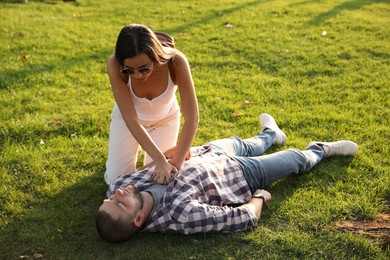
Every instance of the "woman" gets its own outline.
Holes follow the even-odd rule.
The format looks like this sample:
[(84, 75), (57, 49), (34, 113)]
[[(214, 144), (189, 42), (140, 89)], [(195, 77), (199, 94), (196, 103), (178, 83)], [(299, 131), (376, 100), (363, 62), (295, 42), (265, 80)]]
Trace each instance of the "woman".
[[(144, 25), (133, 24), (124, 27), (119, 34), (116, 45), (115, 54), (108, 59), (107, 63), (108, 73), (114, 97), (116, 102), (113, 109), (110, 130), (109, 150), (106, 166), (105, 180), (108, 185), (120, 176), (134, 170), (136, 166), (139, 145), (146, 152), (144, 164), (152, 161), (155, 165), (154, 176), (154, 181), (161, 184), (167, 184), (172, 174), (175, 174), (181, 166), (192, 144), (198, 125), (198, 105), (193, 81), (188, 61), (184, 55), (176, 49), (163, 46), (153, 31)], [(175, 93), (178, 88), (179, 92), (184, 122), (179, 139), (180, 117), (180, 108)], [(178, 138), (177, 148), (173, 156), (168, 162), (163, 152), (175, 146)]]

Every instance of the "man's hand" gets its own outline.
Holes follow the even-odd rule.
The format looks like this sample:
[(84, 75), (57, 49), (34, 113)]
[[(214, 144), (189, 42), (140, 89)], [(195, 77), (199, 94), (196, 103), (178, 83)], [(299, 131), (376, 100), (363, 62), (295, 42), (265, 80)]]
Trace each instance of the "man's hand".
[(268, 192), (269, 191), (257, 189), (253, 194), (253, 195), (261, 193), (263, 195), (262, 198), (258, 198), (252, 197), (250, 201), (246, 204), (243, 204), (248, 207), (257, 218), (258, 219), (260, 219), (262, 209), (263, 205), (271, 201), (272, 197), (270, 193)]
[(253, 195), (254, 196), (256, 194), (260, 194), (260, 192), (263, 196), (264, 200), (264, 204), (266, 204), (272, 200), (272, 198), (271, 194), (267, 191), (263, 189), (259, 189), (255, 191)]
[(173, 165), (166, 161), (165, 162), (158, 164), (156, 164), (154, 171), (152, 174), (153, 180), (158, 183), (161, 184), (168, 184), (168, 183), (172, 176), (178, 172), (178, 170)]

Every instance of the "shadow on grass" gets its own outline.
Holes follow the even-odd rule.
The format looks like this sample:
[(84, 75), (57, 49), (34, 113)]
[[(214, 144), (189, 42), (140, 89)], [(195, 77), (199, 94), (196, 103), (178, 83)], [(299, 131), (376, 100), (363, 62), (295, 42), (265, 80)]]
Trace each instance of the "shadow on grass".
[(230, 8), (227, 8), (223, 10), (218, 10), (217, 13), (213, 13), (212, 15), (201, 17), (202, 18), (190, 23), (184, 24), (175, 28), (167, 29), (166, 33), (179, 33), (187, 30), (191, 28), (192, 27), (209, 23), (211, 21), (235, 12), (239, 11), (243, 9), (262, 4), (263, 3), (271, 1), (269, 0), (259, 0), (251, 2), (237, 5), (236, 5)]
[(15, 70), (9, 69), (0, 71), (0, 78), (2, 79), (0, 82), (0, 89), (7, 89), (11, 86), (27, 84), (29, 88), (33, 88), (35, 85), (39, 86), (40, 84), (30, 84), (31, 81), (38, 80), (36, 75), (40, 75), (44, 73), (51, 72), (57, 69), (65, 72), (70, 71), (75, 68), (82, 67), (86, 67), (92, 61), (100, 60), (103, 65), (106, 63), (106, 59), (111, 55), (112, 51), (111, 49), (103, 49), (98, 52), (92, 51), (88, 54), (74, 56), (70, 58), (64, 58), (45, 64), (25, 64), (22, 69)]
[[(258, 64), (261, 71), (270, 75), (274, 75), (289, 62), (283, 52), (278, 51), (273, 53), (272, 60), (265, 60), (261, 57), (268, 57), (271, 55), (262, 55), (262, 51), (268, 53), (272, 50), (256, 50), (258, 54), (254, 58), (250, 51), (250, 46), (246, 49), (239, 49), (234, 45), (229, 46), (230, 42), (226, 42), (225, 45), (231, 49), (233, 53), (240, 53), (240, 57), (245, 58), (252, 64)], [(384, 4), (389, 2), (385, 0), (356, 0), (352, 1), (346, 1), (323, 13), (307, 22), (306, 26), (317, 26), (329, 19), (330, 19), (345, 11), (351, 11), (359, 9), (364, 6), (383, 2)], [(314, 69), (300, 76), (304, 77), (313, 78), (319, 76), (336, 77), (343, 72), (332, 65), (333, 70), (327, 69), (324, 70), (320, 69)], [(320, 0), (310, 0), (306, 1), (300, 2), (289, 5), (290, 7), (301, 6), (312, 3), (320, 3)], [(261, 3), (253, 2), (252, 3), (233, 8), (226, 10), (226, 13), (241, 9), (248, 6), (253, 6)], [(382, 57), (387, 54), (382, 54), (368, 53), (371, 55), (379, 55)], [(200, 21), (208, 22), (211, 18), (205, 18)], [(296, 59), (303, 59), (299, 55)], [(185, 29), (181, 27), (178, 29)]]
[(45, 257), (52, 258), (93, 254), (98, 242), (95, 235), (94, 217), (105, 193), (106, 187), (103, 178), (102, 172), (93, 176), (81, 179), (77, 184), (63, 190), (52, 197), (43, 199), (37, 199), (38, 203), (25, 212), (22, 217), (13, 220), (1, 230), (0, 240), (2, 247), (0, 255), (6, 259), (17, 259), (23, 255), (32, 257), (35, 253), (41, 254)]
[[(351, 11), (359, 9), (363, 7), (364, 6), (378, 3), (382, 2), (384, 3), (388, 3), (388, 1), (386, 0), (354, 0), (352, 1), (348, 1), (344, 2), (325, 12), (308, 22), (307, 25), (311, 26), (315, 26), (319, 25), (329, 19), (336, 16), (341, 13), (345, 11)], [(319, 2), (321, 2), (316, 0), (314, 1), (306, 1), (302, 3)]]

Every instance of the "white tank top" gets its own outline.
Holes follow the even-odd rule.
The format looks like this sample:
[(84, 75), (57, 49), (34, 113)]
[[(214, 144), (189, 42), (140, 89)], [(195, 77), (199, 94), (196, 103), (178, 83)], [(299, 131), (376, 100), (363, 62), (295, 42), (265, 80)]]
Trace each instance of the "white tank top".
[(131, 80), (128, 81), (128, 86), (130, 94), (133, 100), (138, 117), (142, 121), (160, 121), (175, 114), (177, 114), (180, 109), (175, 93), (176, 93), (177, 87), (173, 82), (170, 75), (169, 70), (168, 71), (168, 82), (166, 90), (162, 94), (151, 100), (144, 98), (137, 97), (132, 88)]

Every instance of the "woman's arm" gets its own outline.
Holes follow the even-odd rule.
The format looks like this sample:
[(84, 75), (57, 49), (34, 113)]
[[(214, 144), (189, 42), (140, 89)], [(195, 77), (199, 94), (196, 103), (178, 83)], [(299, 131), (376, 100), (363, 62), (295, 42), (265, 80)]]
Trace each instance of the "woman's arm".
[[(160, 176), (169, 175), (171, 171), (175, 172), (177, 171), (172, 165), (168, 163), (164, 155), (158, 148), (144, 128), (140, 123), (137, 115), (133, 101), (129, 93), (128, 87), (125, 79), (120, 72), (120, 65), (116, 58), (113, 56), (108, 59), (107, 64), (108, 75), (115, 100), (121, 112), (123, 118), (129, 130), (137, 141), (153, 160), (156, 165), (155, 171), (161, 171), (167, 173)], [(160, 180), (159, 183), (165, 183), (167, 180)]]
[(175, 57), (175, 60), (173, 64), (174, 73), (176, 78), (176, 82), (175, 82), (178, 86), (180, 98), (182, 113), (184, 118), (184, 122), (178, 142), (177, 146), (177, 150), (174, 157), (170, 161), (178, 170), (184, 161), (186, 156), (189, 151), (194, 139), (195, 134), (198, 126), (199, 117), (199, 113), (197, 99), (194, 85), (191, 73), (189, 64), (187, 59), (182, 53), (178, 52)]

